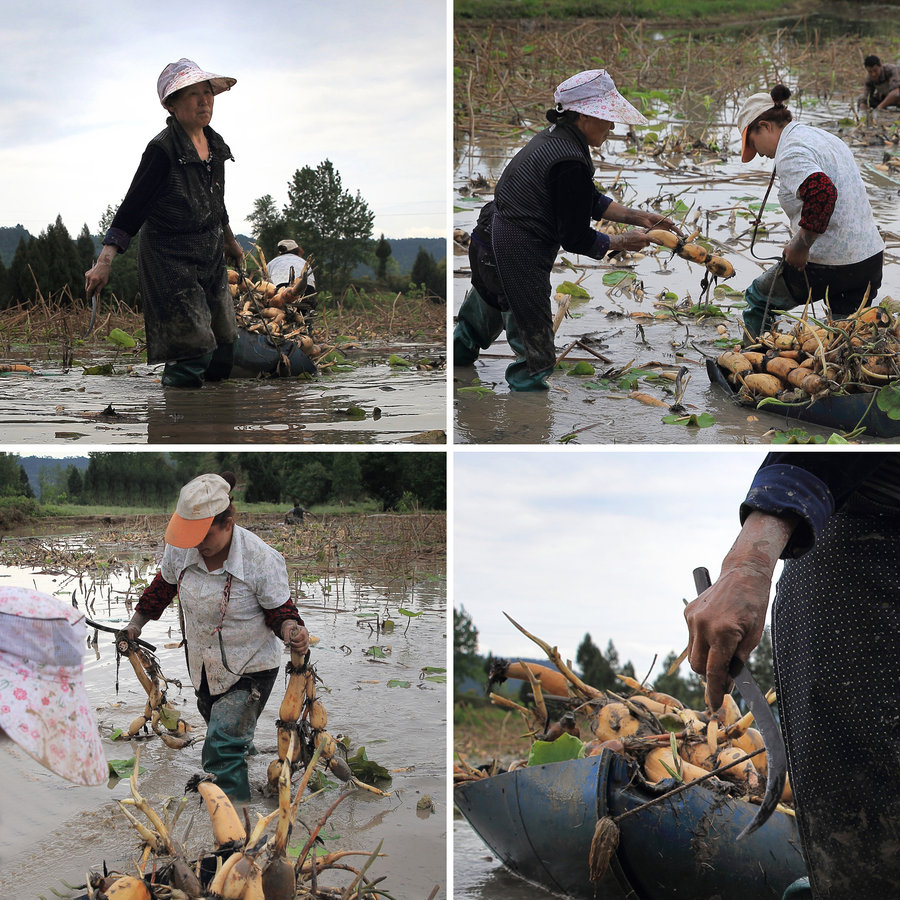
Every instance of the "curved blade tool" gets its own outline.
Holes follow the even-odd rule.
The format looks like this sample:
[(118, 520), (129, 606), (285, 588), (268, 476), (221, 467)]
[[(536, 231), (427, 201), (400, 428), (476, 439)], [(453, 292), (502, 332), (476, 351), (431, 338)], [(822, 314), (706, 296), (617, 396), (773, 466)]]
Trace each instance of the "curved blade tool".
[[(767, 760), (767, 774), (764, 798), (753, 819), (738, 835), (737, 840), (744, 838), (760, 828), (768, 819), (777, 806), (784, 788), (787, 774), (786, 752), (780, 727), (765, 697), (744, 662), (735, 656), (729, 667), (729, 672), (737, 688), (753, 715), (764, 742)], [(708, 571), (702, 567), (694, 570), (695, 585), (698, 595), (710, 587), (711, 583)]]

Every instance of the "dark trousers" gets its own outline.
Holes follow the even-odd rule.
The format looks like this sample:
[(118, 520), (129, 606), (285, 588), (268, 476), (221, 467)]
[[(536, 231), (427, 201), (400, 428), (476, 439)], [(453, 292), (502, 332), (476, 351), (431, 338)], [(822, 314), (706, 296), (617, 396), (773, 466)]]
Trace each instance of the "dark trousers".
[(204, 668), (200, 687), (196, 692), (198, 710), (208, 726), (201, 757), (203, 770), (214, 775), (217, 783), (233, 802), (246, 803), (251, 800), (246, 756), (255, 754), (253, 739), (257, 721), (268, 699), (279, 671), (275, 668), (242, 676), (235, 684), (222, 694), (211, 695)]

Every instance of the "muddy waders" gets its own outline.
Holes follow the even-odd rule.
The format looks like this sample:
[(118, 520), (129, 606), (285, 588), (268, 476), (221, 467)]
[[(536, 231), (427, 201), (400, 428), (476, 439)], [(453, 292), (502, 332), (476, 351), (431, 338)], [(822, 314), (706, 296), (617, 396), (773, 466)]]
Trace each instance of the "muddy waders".
[(196, 388), (202, 387), (205, 381), (219, 381), (229, 377), (233, 364), (236, 342), (219, 345), (216, 349), (200, 356), (166, 363), (162, 378), (162, 385), (172, 387)]
[(517, 355), (517, 359), (506, 368), (505, 377), (512, 390), (521, 391), (534, 391), (549, 390), (545, 380), (553, 372), (553, 366), (533, 374), (529, 372), (525, 357), (525, 349), (514, 317), (510, 311), (502, 311), (485, 302), (476, 289), (471, 286), (459, 311), (453, 337), (453, 358), (455, 366), (473, 365), (481, 350), (489, 348), (505, 328), (508, 343)]
[(246, 757), (257, 753), (253, 740), (256, 724), (270, 694), (279, 670), (273, 669), (242, 677), (225, 694), (210, 696), (204, 669), (200, 690), (196, 691), (198, 709), (207, 724), (207, 734), (203, 745), (201, 759), (204, 771), (214, 775), (216, 782), (234, 803), (248, 803), (251, 799)]

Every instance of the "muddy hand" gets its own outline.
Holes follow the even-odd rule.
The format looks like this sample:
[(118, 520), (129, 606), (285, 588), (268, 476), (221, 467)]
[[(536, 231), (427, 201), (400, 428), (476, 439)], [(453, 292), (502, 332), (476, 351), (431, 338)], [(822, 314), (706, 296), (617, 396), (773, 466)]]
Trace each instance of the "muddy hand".
[(646, 232), (638, 230), (631, 230), (623, 233), (609, 236), (609, 252), (626, 251), (639, 251), (643, 249), (653, 242)]
[(648, 231), (656, 229), (670, 231), (681, 237), (685, 237), (681, 228), (677, 223), (665, 216), (659, 216), (655, 214), (648, 214), (647, 221), (645, 226)]
[(284, 628), (282, 634), (282, 638), (290, 651), (305, 654), (309, 647), (309, 633), (306, 627), (295, 622), (288, 622)]

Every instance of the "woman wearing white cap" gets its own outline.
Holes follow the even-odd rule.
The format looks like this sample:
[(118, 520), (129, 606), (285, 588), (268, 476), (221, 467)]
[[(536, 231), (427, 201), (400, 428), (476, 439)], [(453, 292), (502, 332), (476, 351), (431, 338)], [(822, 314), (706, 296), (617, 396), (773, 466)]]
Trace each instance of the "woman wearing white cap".
[(783, 249), (783, 259), (752, 282), (744, 294), (748, 305), (743, 316), (747, 331), (754, 337), (771, 325), (770, 311), (790, 309), (811, 300), (827, 299), (831, 312), (839, 316), (854, 312), (867, 294), (869, 303), (876, 296), (882, 280), (883, 244), (855, 159), (843, 140), (819, 128), (793, 122), (791, 112), (784, 104), (791, 92), (784, 85), (777, 85), (769, 92), (754, 93), (739, 111), (737, 124), (742, 136), (742, 162), (750, 162), (757, 154), (774, 160), (779, 184), (778, 201), (790, 220), (793, 236)]
[(229, 493), (236, 482), (233, 473), (203, 474), (183, 487), (165, 534), (166, 546), (158, 575), (144, 591), (124, 634), (134, 640), (149, 619), (158, 619), (177, 594), (182, 615), (189, 673), (197, 695), (198, 709), (208, 725), (201, 763), (233, 801), (248, 802), (251, 796), (245, 755), (255, 753), (252, 743), (256, 724), (278, 674), (284, 642), (299, 653), (307, 652), (310, 637), (291, 598), (284, 557), (251, 532), (235, 524), (235, 510)]
[(184, 58), (165, 67), (156, 83), (160, 103), (170, 112), (165, 129), (149, 142), (129, 189), (105, 237), (98, 261), (86, 274), (85, 288), (90, 299), (108, 283), (113, 257), (126, 250), (139, 230), (138, 273), (145, 321), (148, 363), (164, 362), (163, 385), (181, 387), (200, 387), (205, 381), (227, 378), (232, 366), (237, 329), (225, 268), (226, 255), (239, 264), (244, 255), (230, 228), (224, 200), (225, 159), (234, 159), (222, 137), (210, 127), (215, 95), (230, 89), (237, 80), (203, 71), (193, 62)]
[(454, 337), (454, 365), (471, 365), (505, 328), (508, 341), (519, 357), (506, 369), (506, 378), (512, 390), (544, 390), (556, 360), (550, 303), (550, 273), (560, 248), (599, 259), (614, 250), (639, 250), (651, 243), (645, 232), (633, 230), (612, 237), (594, 230), (590, 222), (601, 219), (641, 226), (676, 230), (676, 225), (662, 215), (626, 207), (601, 194), (594, 185), (590, 147), (601, 147), (617, 121), (631, 125), (647, 121), (618, 91), (605, 69), (583, 71), (559, 85), (555, 92), (556, 106), (546, 112), (551, 125), (534, 137), (511, 161), (497, 182), (494, 198), (482, 210), (469, 247), (473, 286), (458, 314)]

